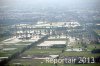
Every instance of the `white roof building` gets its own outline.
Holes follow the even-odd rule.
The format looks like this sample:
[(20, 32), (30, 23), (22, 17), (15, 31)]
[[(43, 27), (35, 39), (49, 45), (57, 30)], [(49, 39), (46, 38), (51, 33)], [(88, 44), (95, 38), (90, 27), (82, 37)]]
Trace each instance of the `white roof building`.
[(62, 43), (62, 45), (66, 44), (66, 41), (44, 41), (44, 42), (36, 46), (50, 46), (57, 45), (61, 45)]

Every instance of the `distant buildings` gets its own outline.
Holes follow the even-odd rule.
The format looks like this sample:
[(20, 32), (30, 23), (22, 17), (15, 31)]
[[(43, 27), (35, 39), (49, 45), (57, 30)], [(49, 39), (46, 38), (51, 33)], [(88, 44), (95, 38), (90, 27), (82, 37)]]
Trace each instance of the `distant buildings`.
[[(56, 31), (60, 29), (57, 28), (62, 28), (61, 32), (64, 28), (65, 31), (67, 28), (73, 28), (78, 26), (82, 26), (77, 22), (37, 22), (37, 24), (36, 25), (22, 24), (13, 25), (12, 28), (14, 31), (13, 30), (14, 36), (18, 37), (16, 38), (20, 38), (23, 39), (21, 38), (29, 39), (33, 37), (35, 35), (45, 35), (49, 34), (50, 35), (55, 34), (58, 32)], [(62, 33), (65, 32), (64, 30)]]

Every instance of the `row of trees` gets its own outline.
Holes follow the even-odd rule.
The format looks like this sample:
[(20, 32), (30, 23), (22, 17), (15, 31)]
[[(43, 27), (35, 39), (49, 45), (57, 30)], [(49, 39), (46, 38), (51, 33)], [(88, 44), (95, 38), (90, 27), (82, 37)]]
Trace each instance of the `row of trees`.
[(42, 42), (49, 37), (48, 36), (47, 34), (46, 36), (45, 36), (37, 41), (36, 41), (30, 45), (27, 46), (22, 49), (23, 50), (18, 51), (10, 56), (9, 55), (8, 59), (3, 59), (0, 63), (1, 66), (5, 66), (7, 63), (13, 59), (14, 59), (24, 52), (32, 47), (37, 45), (38, 44)]

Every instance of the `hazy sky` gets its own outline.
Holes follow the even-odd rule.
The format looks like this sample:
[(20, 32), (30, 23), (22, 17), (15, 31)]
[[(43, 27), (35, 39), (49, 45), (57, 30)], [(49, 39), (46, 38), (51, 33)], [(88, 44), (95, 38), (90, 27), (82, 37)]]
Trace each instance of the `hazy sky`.
[(6, 6), (10, 7), (8, 6), (13, 7), (21, 7), (19, 8), (24, 7), (47, 7), (52, 6), (57, 7), (61, 6), (61, 7), (65, 6), (63, 7), (99, 7), (100, 1), (100, 0), (0, 0), (0, 5), (2, 6)]

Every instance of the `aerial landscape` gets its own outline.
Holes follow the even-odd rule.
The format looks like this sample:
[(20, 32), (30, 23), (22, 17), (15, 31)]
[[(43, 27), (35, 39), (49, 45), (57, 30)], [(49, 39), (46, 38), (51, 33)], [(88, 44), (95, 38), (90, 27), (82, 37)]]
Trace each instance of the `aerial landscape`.
[(98, 0), (51, 0), (0, 0), (0, 66), (100, 66), (100, 6), (100, 1)]

